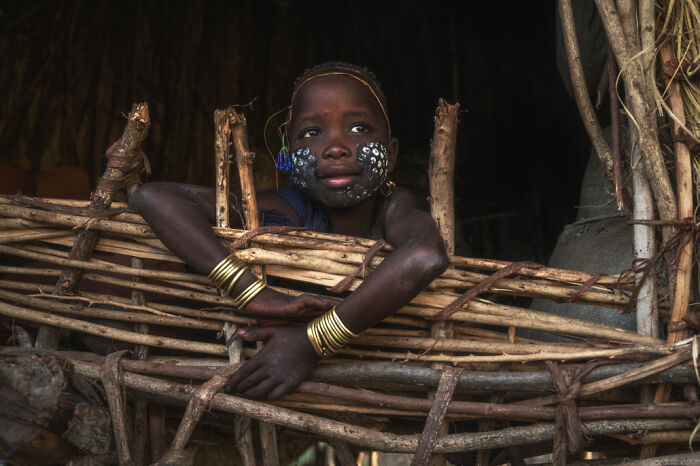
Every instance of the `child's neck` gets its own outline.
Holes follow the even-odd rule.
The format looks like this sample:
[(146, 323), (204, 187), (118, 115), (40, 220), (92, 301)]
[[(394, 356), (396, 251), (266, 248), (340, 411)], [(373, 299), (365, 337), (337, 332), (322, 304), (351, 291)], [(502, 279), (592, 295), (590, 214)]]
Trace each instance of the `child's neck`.
[(329, 223), (329, 232), (339, 234), (362, 237), (371, 237), (374, 218), (374, 213), (377, 203), (377, 196), (375, 195), (358, 205), (346, 208), (332, 208), (325, 206), (323, 207), (328, 217)]

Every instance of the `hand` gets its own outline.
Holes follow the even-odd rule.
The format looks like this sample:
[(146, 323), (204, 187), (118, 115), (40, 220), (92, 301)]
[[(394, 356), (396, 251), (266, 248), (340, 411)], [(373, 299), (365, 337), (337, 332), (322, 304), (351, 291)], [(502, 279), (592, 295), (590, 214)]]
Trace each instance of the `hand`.
[(296, 297), (289, 296), (278, 292), (269, 288), (265, 288), (244, 308), (244, 312), (256, 317), (268, 317), (291, 318), (303, 316), (314, 311), (321, 312), (329, 309), (340, 301), (331, 298), (304, 294)]
[(270, 400), (275, 400), (288, 393), (298, 386), (314, 369), (319, 359), (308, 338), (305, 327), (291, 326), (269, 326), (265, 327), (250, 328), (239, 330), (239, 336), (246, 341), (266, 341), (264, 347), (254, 356), (244, 364), (231, 376), (226, 385), (225, 390), (229, 393), (239, 393), (248, 398), (266, 398)]

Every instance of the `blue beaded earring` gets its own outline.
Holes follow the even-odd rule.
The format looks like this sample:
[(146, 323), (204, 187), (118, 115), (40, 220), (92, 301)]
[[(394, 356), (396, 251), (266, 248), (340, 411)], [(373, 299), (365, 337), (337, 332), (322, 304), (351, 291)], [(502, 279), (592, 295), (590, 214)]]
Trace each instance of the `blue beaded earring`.
[(273, 160), (275, 168), (286, 172), (290, 171), (292, 167), (292, 163), (288, 145), (287, 134), (287, 128), (289, 124), (290, 115), (288, 114), (287, 119), (278, 127), (277, 132), (281, 143), (281, 147), (276, 157), (273, 154), (267, 139), (267, 128), (273, 118), (285, 111), (289, 112), (291, 107), (286, 107), (272, 114), (267, 120), (263, 131), (265, 144), (270, 155)]
[(287, 172), (292, 169), (292, 162), (287, 143), (287, 134), (285, 126), (287, 125), (284, 122), (278, 130), (280, 137), (282, 145), (277, 155), (275, 164), (275, 168)]

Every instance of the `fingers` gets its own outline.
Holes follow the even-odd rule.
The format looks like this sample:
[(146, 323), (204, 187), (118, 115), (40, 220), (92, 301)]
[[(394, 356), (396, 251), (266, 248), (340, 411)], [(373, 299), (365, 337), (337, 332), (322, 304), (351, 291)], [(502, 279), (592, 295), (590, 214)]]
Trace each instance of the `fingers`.
[(237, 387), (239, 383), (250, 375), (258, 369), (259, 365), (254, 357), (252, 359), (243, 364), (229, 379), (226, 384), (225, 389), (226, 393), (235, 393)]
[(339, 303), (341, 301), (330, 298), (318, 296), (305, 295), (299, 296), (297, 303), (297, 307), (296, 312), (300, 312), (302, 313), (313, 310), (326, 310)]
[(227, 393), (237, 393), (248, 398), (258, 399), (267, 397), (269, 399), (276, 399), (289, 392), (289, 388), (286, 383), (282, 383), (274, 377), (269, 377), (263, 369), (259, 368), (253, 372), (242, 380), (238, 381), (232, 379), (226, 386)]
[(258, 384), (242, 393), (244, 397), (257, 399), (266, 397), (270, 391), (274, 389), (278, 386), (279, 382), (273, 378), (267, 378)]
[(262, 369), (258, 369), (242, 380), (234, 387), (235, 392), (240, 393), (244, 393), (248, 390), (254, 387), (266, 379), (267, 375)]
[(270, 326), (264, 327), (253, 327), (243, 328), (238, 331), (239, 336), (244, 340), (249, 342), (258, 341), (267, 341), (273, 334), (276, 327)]
[(286, 383), (283, 383), (278, 385), (269, 392), (268, 391), (267, 398), (269, 400), (277, 400), (291, 391), (290, 385)]

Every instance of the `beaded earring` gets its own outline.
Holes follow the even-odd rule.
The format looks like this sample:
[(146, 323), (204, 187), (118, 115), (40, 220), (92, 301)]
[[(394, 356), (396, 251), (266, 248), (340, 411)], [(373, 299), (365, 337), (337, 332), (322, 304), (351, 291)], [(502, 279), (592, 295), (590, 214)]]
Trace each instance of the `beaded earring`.
[(278, 132), (282, 145), (277, 155), (275, 164), (275, 168), (287, 172), (292, 169), (292, 162), (287, 143), (287, 139), (286, 122), (278, 128)]
[[(290, 122), (290, 107), (286, 107), (272, 114), (267, 120), (263, 132), (265, 144), (270, 155), (273, 160), (275, 168), (287, 172), (291, 170), (292, 166), (291, 156), (289, 152), (287, 133), (287, 129)], [(285, 111), (288, 112), (286, 120), (278, 127), (277, 132), (281, 143), (281, 147), (276, 157), (273, 154), (267, 139), (267, 129), (272, 119)]]

